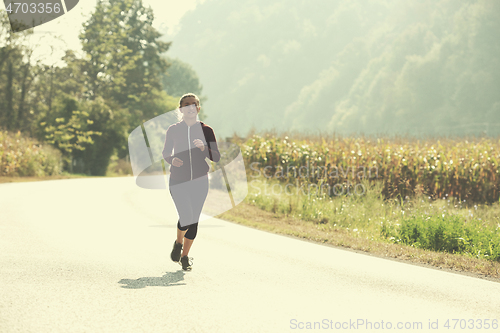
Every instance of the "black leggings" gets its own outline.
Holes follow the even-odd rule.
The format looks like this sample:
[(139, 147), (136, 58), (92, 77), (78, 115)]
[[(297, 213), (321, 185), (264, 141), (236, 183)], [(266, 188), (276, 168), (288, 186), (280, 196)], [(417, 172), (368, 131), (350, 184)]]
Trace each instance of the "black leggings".
[(184, 237), (188, 239), (194, 240), (197, 234), (199, 218), (208, 193), (209, 184), (208, 179), (208, 175), (207, 175), (182, 183), (173, 185), (169, 182), (169, 189), (178, 212), (179, 220), (176, 226), (182, 231), (187, 230)]

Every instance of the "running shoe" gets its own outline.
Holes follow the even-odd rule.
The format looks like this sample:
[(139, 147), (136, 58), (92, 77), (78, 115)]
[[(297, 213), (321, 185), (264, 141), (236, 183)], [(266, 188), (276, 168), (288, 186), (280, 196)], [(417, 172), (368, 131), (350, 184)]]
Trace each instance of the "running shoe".
[(171, 257), (172, 261), (176, 262), (180, 262), (179, 261), (181, 257), (181, 253), (183, 245), (184, 244), (180, 244), (175, 241), (174, 240), (173, 250), (172, 248)]
[(181, 256), (180, 262), (182, 266), (182, 269), (186, 271), (190, 271), (192, 268), (192, 262), (193, 258), (192, 257), (184, 256), (182, 258)]

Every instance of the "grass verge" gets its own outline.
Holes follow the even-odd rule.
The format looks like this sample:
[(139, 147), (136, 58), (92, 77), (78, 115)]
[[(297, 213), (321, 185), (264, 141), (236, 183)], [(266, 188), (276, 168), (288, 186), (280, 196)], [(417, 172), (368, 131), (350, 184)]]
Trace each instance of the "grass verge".
[(469, 220), (474, 216), (485, 222), (485, 228), (498, 220), (498, 207), (465, 207), (450, 200), (426, 201), (421, 196), (410, 201), (402, 202), (398, 205), (381, 199), (377, 194), (380, 189), (374, 188), (361, 197), (356, 196), (324, 200), (293, 196), (294, 197), (263, 195), (264, 191), (254, 192), (257, 187), (254, 183), (246, 199), (233, 209), (217, 216), (222, 219), (269, 232), (296, 237), (314, 242), (356, 251), (387, 258), (487, 279), (499, 282), (500, 275), (500, 262), (472, 253), (453, 253), (422, 248), (419, 243), (408, 244), (383, 234), (382, 230), (389, 225), (392, 231), (400, 229), (400, 225), (407, 220), (403, 215), (422, 216), (446, 216), (447, 220), (461, 215)]

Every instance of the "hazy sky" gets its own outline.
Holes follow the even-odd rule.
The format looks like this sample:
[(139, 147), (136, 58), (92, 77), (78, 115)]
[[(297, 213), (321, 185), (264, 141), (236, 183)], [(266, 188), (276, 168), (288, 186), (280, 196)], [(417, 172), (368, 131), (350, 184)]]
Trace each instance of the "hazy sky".
[[(34, 57), (39, 58), (46, 64), (61, 64), (60, 59), (64, 54), (64, 50), (71, 49), (77, 51), (81, 50), (80, 42), (78, 38), (78, 34), (82, 28), (82, 24), (90, 15), (95, 8), (97, 2), (94, 0), (80, 0), (76, 7), (65, 15), (57, 19), (40, 26), (34, 28), (35, 34), (31, 36), (30, 41), (34, 45), (38, 44), (35, 51)], [(195, 9), (198, 3), (202, 3), (206, 0), (143, 0), (144, 6), (152, 6), (155, 16), (154, 27), (163, 31), (168, 31), (167, 36), (173, 36), (178, 30), (178, 24), (183, 15), (188, 11)], [(54, 46), (52, 51), (50, 45)], [(60, 36), (59, 40), (56, 36)]]

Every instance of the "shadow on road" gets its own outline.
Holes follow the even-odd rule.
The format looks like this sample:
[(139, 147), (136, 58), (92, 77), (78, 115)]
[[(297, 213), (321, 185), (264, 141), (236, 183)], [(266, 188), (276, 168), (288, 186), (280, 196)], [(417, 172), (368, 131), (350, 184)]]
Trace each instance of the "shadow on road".
[[(175, 224), (171, 224), (173, 225), (151, 225), (148, 227), (162, 227), (173, 228), (177, 228), (177, 225)], [(201, 228), (210, 227), (224, 227), (221, 225), (209, 225), (199, 224), (200, 229)]]
[(184, 280), (185, 271), (179, 270), (175, 272), (169, 272), (165, 273), (162, 277), (144, 277), (136, 279), (121, 279), (118, 283), (124, 284), (121, 288), (136, 289), (144, 288), (148, 286), (160, 286), (165, 287), (170, 286), (185, 285), (185, 283), (178, 283)]

